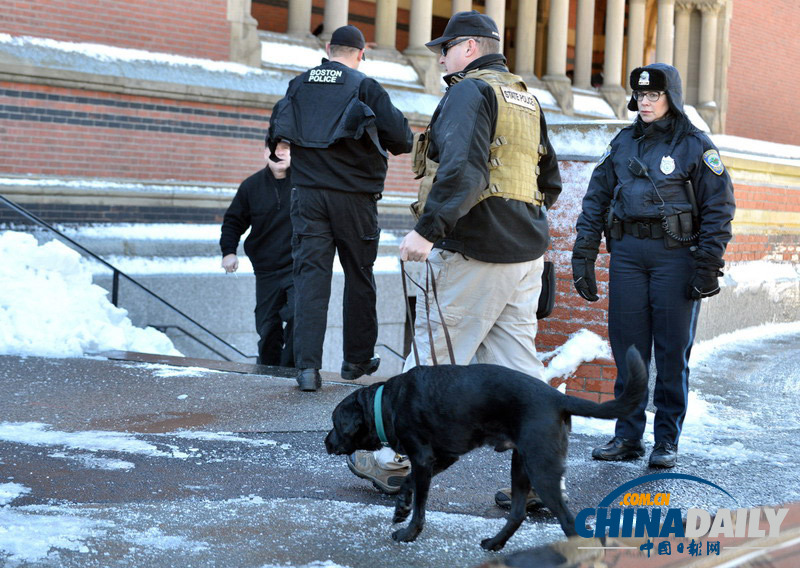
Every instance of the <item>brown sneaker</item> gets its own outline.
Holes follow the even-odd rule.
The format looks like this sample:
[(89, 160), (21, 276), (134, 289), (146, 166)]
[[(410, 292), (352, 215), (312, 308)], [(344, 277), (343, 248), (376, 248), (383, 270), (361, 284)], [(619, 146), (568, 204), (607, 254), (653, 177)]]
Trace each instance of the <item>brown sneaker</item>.
[(347, 464), (352, 473), (361, 478), (372, 482), (376, 489), (388, 494), (397, 494), (405, 478), (410, 472), (410, 467), (402, 469), (385, 469), (378, 464), (374, 456), (372, 451), (366, 451), (360, 450), (347, 456)]

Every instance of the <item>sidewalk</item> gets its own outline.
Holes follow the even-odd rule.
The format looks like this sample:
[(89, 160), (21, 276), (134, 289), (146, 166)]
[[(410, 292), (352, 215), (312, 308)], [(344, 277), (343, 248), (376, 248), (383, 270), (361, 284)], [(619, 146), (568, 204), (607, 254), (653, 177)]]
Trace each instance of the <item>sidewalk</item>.
[[(390, 539), (393, 500), (349, 473), (342, 457), (326, 455), (323, 442), (334, 406), (357, 386), (327, 376), (321, 392), (299, 393), (292, 378), (99, 358), (53, 359), (1, 356), (0, 365), (0, 451), (0, 565), (13, 566), (153, 566), (436, 567), (473, 566), (565, 539), (556, 521), (545, 510), (532, 514), (500, 554), (483, 552), (478, 543), (501, 527), (505, 514), (493, 505), (494, 490), (508, 484), (510, 454), (483, 449), (473, 452), (433, 481), (426, 526), (416, 543), (398, 545)], [(692, 384), (706, 400), (693, 402), (708, 419), (683, 433), (680, 464), (674, 471), (707, 479), (727, 490), (737, 501), (722, 500), (718, 490), (670, 479), (652, 490), (671, 492), (670, 507), (707, 509), (773, 506), (800, 500), (798, 421), (800, 349), (797, 336), (764, 342), (758, 350), (732, 350), (694, 370)], [(605, 425), (575, 422), (570, 440), (567, 485), (572, 513), (594, 507), (620, 484), (649, 473), (645, 460), (620, 465), (589, 460), (590, 447), (606, 440)], [(629, 566), (664, 565), (634, 556)], [(797, 561), (797, 547), (783, 551)]]

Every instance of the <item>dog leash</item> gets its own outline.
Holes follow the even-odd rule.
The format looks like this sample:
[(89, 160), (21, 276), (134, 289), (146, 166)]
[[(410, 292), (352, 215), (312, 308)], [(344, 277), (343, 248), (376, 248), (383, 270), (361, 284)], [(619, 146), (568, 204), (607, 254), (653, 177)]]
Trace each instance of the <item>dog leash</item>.
[[(426, 265), (426, 279), (424, 288), (409, 275), (405, 268), (404, 261), (401, 260), (401, 276), (406, 306), (408, 321), (412, 321), (412, 316), (407, 287), (406, 278), (414, 284), (420, 290), (424, 292), (425, 300), (425, 307), (431, 357), (434, 366), (438, 365), (434, 340), (430, 316), (430, 308), (429, 291), (432, 293), (437, 309), (443, 330), (451, 364), (456, 364), (452, 343), (448, 328), (445, 322), (438, 298), (438, 294), (436, 284), (436, 280), (432, 266), (428, 260), (425, 261)], [(415, 359), (419, 365), (420, 360), (418, 348), (416, 342), (415, 335), (412, 328), (412, 347)]]

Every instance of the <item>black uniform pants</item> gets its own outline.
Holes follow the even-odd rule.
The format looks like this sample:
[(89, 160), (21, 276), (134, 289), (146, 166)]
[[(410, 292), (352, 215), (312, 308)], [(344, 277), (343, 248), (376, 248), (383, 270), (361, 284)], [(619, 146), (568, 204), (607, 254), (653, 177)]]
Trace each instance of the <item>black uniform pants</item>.
[[(657, 372), (653, 399), (656, 410), (654, 425), (654, 442), (668, 442), (677, 444), (687, 409), (689, 369), (688, 363), (701, 303), (687, 298), (687, 286), (694, 272), (694, 261), (688, 248), (665, 249), (663, 239), (639, 238), (624, 234), (621, 240), (611, 240), (611, 256), (609, 276), (609, 337), (618, 372), (614, 394), (619, 397), (626, 379), (625, 353), (630, 345), (636, 345), (648, 369), (653, 348)], [(641, 440), (646, 426), (646, 398), (630, 417), (616, 421), (616, 436)]]
[(293, 338), (294, 316), (294, 294), (292, 266), (290, 265), (282, 269), (273, 271), (255, 270), (256, 291), (255, 324), (259, 336), (257, 364), (294, 367)]
[(297, 187), (292, 190), (291, 212), (293, 231), (294, 284), (296, 293), (295, 326), (295, 367), (321, 369), (334, 257), (337, 251), (344, 274), (343, 315), (343, 358), (350, 362), (361, 362), (372, 358), (377, 337), (376, 287), (373, 275), (373, 265), (377, 255), (380, 231), (377, 219), (377, 206), (374, 194), (345, 192)]

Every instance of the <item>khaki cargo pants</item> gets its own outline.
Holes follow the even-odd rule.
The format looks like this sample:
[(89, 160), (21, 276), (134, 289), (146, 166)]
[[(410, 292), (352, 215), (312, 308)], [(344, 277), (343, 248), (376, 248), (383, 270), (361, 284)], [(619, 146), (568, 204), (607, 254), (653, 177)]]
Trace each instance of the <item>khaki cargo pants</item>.
[[(452, 342), (457, 364), (483, 363), (503, 365), (540, 379), (543, 366), (537, 356), (535, 344), (537, 329), (537, 312), (544, 258), (518, 263), (487, 263), (465, 257), (459, 253), (434, 248), (429, 257), (436, 280), (439, 302)], [(422, 365), (432, 365), (424, 293), (419, 290), (416, 304), (415, 337)], [(438, 364), (450, 364), (445, 338), (432, 292), (429, 290), (430, 318)], [(412, 351), (405, 362), (404, 371), (418, 365)], [(425, 285), (423, 272), (421, 284)]]
[[(484, 363), (503, 365), (540, 379), (543, 366), (536, 354), (537, 310), (544, 262), (544, 258), (518, 263), (488, 263), (466, 258), (459, 253), (434, 248), (429, 257), (436, 280), (439, 303), (452, 341), (456, 364)], [(415, 321), (415, 339), (422, 365), (432, 365), (424, 292), (418, 290)], [(430, 317), (438, 364), (450, 364), (446, 342), (432, 292), (429, 290)], [(408, 459), (388, 447), (374, 452), (376, 462), (386, 470), (407, 470), (410, 466)], [(404, 366), (405, 372), (417, 365), (412, 348)], [(425, 277), (423, 268), (418, 283), (424, 287)]]

